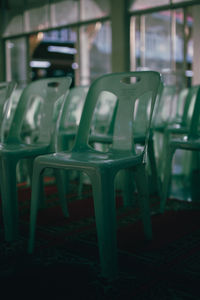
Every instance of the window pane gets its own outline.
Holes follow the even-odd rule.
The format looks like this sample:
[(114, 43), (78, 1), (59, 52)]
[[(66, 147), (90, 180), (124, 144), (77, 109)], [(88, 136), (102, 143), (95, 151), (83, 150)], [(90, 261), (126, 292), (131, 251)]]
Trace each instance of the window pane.
[(170, 0), (150, 0), (152, 1), (146, 0), (130, 0), (129, 5), (129, 9), (130, 11), (146, 9), (157, 6), (160, 6), (170, 4)]
[(36, 30), (41, 30), (49, 27), (49, 22), (48, 5), (44, 5), (44, 6), (37, 8), (33, 8), (29, 10), (25, 11), (24, 15), (25, 23), (25, 28), (26, 32), (28, 32)]
[(186, 11), (186, 26), (185, 30), (186, 40), (186, 73), (187, 83), (189, 87), (190, 85), (191, 87), (194, 74), (193, 74), (195, 66), (193, 65), (194, 55), (194, 19), (193, 12), (194, 8), (196, 11), (196, 6), (192, 7), (188, 7)]
[(110, 2), (106, 0), (80, 0), (80, 18), (81, 20), (85, 20), (103, 17), (104, 16), (109, 15), (110, 9)]
[(52, 4), (51, 5), (51, 18), (52, 26), (59, 26), (77, 22), (79, 20), (78, 13), (78, 1), (73, 0), (69, 0), (67, 1), (63, 1)]
[(80, 84), (85, 85), (89, 84), (100, 75), (107, 73), (111, 71), (111, 29), (110, 22), (106, 22), (102, 23), (98, 22), (97, 23), (84, 26), (80, 28)]
[(136, 45), (135, 51), (136, 55), (136, 68), (146, 68), (160, 71), (170, 67), (171, 50), (170, 45), (170, 11), (161, 12), (150, 14), (136, 18), (135, 29), (135, 34), (131, 36), (131, 43)]
[(25, 38), (18, 38), (14, 39), (11, 39), (6, 41), (6, 80), (9, 81), (13, 80), (19, 83), (19, 85), (23, 85), (25, 84), (27, 80), (26, 74), (26, 42)]
[(7, 19), (5, 32), (4, 33), (3, 35), (6, 36), (17, 34), (24, 32), (23, 23), (23, 15), (13, 15), (15, 16), (9, 15), (7, 13), (6, 19)]
[(184, 14), (182, 9), (177, 10), (173, 11), (175, 25), (173, 34), (172, 39), (174, 39), (174, 52), (175, 68), (176, 82), (175, 82), (180, 88), (185, 86), (185, 78), (184, 51)]
[(76, 59), (77, 54), (76, 43), (77, 38), (76, 34), (76, 30), (69, 28), (65, 28), (60, 30), (54, 30), (47, 32), (40, 32), (36, 34), (31, 35), (29, 39), (29, 56), (31, 72), (31, 79), (33, 80), (41, 78), (50, 77), (71, 76), (73, 81), (72, 86), (74, 83), (75, 69), (77, 68)]

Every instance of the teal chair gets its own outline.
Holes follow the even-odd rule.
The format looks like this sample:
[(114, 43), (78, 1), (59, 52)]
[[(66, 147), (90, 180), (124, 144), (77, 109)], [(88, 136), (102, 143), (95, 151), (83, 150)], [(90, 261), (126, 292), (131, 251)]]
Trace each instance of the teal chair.
[(183, 150), (196, 151), (200, 151), (200, 139), (199, 141), (200, 134), (199, 130), (200, 108), (200, 87), (198, 87), (195, 96), (195, 100), (192, 106), (191, 104), (192, 111), (188, 114), (192, 113), (192, 115), (189, 128), (183, 128), (182, 132), (178, 134), (183, 133), (177, 137), (171, 137), (168, 141), (167, 147), (165, 152), (164, 163), (165, 161), (164, 168), (164, 172), (162, 190), (162, 194), (160, 206), (161, 213), (164, 213), (167, 199), (169, 194), (170, 188), (171, 179), (172, 171), (172, 163), (175, 152), (179, 149)]
[[(148, 185), (145, 171), (146, 151), (148, 140), (150, 124), (154, 105), (161, 79), (159, 73), (152, 71), (131, 72), (107, 74), (100, 77), (94, 81), (89, 90), (87, 95), (74, 145), (71, 151), (59, 152), (53, 154), (40, 156), (35, 159), (33, 172), (30, 223), (29, 253), (33, 252), (34, 248), (35, 234), (37, 215), (40, 199), (40, 179), (46, 167), (54, 168), (63, 170), (76, 170), (85, 172), (89, 177), (92, 184), (97, 234), (102, 275), (108, 278), (115, 278), (117, 275), (117, 254), (116, 223), (116, 214), (114, 182), (116, 174), (122, 169), (129, 169), (133, 171), (139, 196), (139, 201), (141, 209), (145, 235), (147, 239), (152, 239), (152, 232), (148, 193)], [(96, 150), (89, 145), (89, 138), (91, 130), (92, 120), (98, 99), (105, 91), (113, 94), (117, 97), (119, 102), (116, 114), (113, 135), (113, 141), (108, 151), (104, 152)], [(135, 146), (134, 141), (134, 120), (137, 113), (138, 101), (146, 101), (146, 106), (149, 113), (143, 117), (147, 118), (145, 124), (146, 138), (146, 142), (143, 148), (138, 150)]]
[[(18, 232), (18, 209), (17, 192), (16, 171), (16, 167), (19, 161), (26, 158), (30, 160), (30, 165), (32, 165), (33, 160), (36, 156), (52, 152), (54, 148), (51, 143), (51, 135), (54, 129), (54, 124), (52, 121), (53, 113), (56, 102), (65, 98), (71, 83), (71, 78), (67, 77), (63, 77), (61, 78), (53, 78), (37, 80), (29, 84), (24, 88), (17, 105), (9, 131), (4, 142), (0, 142), (0, 180), (4, 228), (6, 241), (11, 241), (17, 238)], [(34, 108), (39, 108), (37, 112), (37, 121), (34, 130), (36, 132), (34, 140), (32, 139), (30, 143), (26, 143), (25, 138), (27, 134), (27, 126), (24, 126), (28, 113), (29, 116), (34, 115)], [(32, 133), (32, 128), (28, 128)]]
[[(177, 103), (177, 109), (175, 117), (164, 129), (163, 134), (163, 146), (162, 153), (160, 156), (160, 173), (161, 183), (163, 180), (163, 170), (165, 162), (165, 152), (168, 147), (169, 141), (171, 137), (186, 134), (188, 133), (192, 115), (192, 113), (194, 106), (199, 86), (193, 86), (187, 89), (183, 89), (180, 94)], [(187, 161), (185, 161), (185, 166), (187, 163)]]

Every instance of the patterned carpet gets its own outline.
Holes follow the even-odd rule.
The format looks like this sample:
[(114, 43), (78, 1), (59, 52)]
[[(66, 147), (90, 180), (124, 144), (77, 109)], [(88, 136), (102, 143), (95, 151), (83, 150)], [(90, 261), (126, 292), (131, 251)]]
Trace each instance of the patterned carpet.
[(33, 298), (44, 299), (103, 299), (107, 300), (124, 299), (200, 299), (199, 283), (200, 275), (200, 203), (195, 203), (170, 199), (167, 204), (167, 209), (164, 215), (159, 215), (159, 200), (155, 197), (151, 198), (152, 221), (154, 238), (151, 242), (146, 242), (144, 239), (138, 206), (124, 208), (119, 190), (117, 196), (118, 250), (120, 271), (117, 281), (107, 281), (100, 275), (93, 204), (90, 186), (85, 185), (82, 200), (77, 196), (75, 183), (73, 183), (71, 192), (69, 196), (69, 206), (70, 216), (68, 220), (64, 218), (59, 206), (56, 187), (51, 183), (46, 186), (47, 203), (44, 208), (39, 211), (35, 252), (32, 256), (27, 254), (27, 248), (30, 198), (30, 188), (19, 187), (20, 229), (20, 235), (18, 240), (12, 243), (5, 243), (4, 238), (3, 226), (1, 222), (0, 237), (0, 283), (1, 293), (6, 292), (6, 299), (13, 299), (13, 290), (16, 297), (27, 299)]

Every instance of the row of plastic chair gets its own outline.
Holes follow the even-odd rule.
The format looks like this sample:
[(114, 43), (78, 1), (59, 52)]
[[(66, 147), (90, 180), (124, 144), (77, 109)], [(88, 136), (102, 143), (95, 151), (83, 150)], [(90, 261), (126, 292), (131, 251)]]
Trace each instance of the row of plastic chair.
[[(0, 153), (0, 178), (4, 228), (6, 241), (13, 241), (18, 235), (18, 209), (16, 183), (16, 166), (21, 159), (27, 158), (30, 164), (30, 170), (32, 194), (31, 201), (30, 231), (29, 252), (33, 252), (37, 212), (41, 201), (43, 197), (42, 182), (43, 173), (46, 168), (54, 169), (57, 181), (59, 194), (64, 214), (68, 215), (66, 198), (62, 170), (69, 170), (73, 169), (86, 172), (90, 178), (92, 183), (100, 260), (103, 275), (110, 278), (117, 275), (116, 219), (114, 179), (119, 170), (126, 168), (134, 173), (141, 207), (145, 234), (147, 238), (151, 238), (152, 234), (145, 166), (145, 157), (151, 120), (158, 89), (161, 83), (160, 75), (156, 72), (127, 72), (129, 73), (109, 74), (101, 77), (92, 84), (87, 95), (74, 145), (71, 151), (59, 152), (59, 147), (63, 147), (62, 136), (60, 145), (58, 141), (58, 136), (55, 132), (61, 124), (62, 114), (72, 78), (57, 78), (45, 79), (33, 82), (27, 85), (18, 100), (5, 139), (1, 142)], [(94, 123), (93, 119), (96, 105), (100, 95), (110, 93), (117, 97), (118, 101), (113, 127), (113, 140), (107, 152), (102, 152), (92, 148), (89, 136)], [(138, 102), (145, 102), (144, 116), (147, 120), (145, 129), (146, 137), (143, 150), (138, 151), (132, 138), (134, 131), (134, 119), (137, 114)], [(9, 120), (9, 109), (4, 112), (4, 119)], [(100, 119), (101, 129), (103, 124)], [(33, 127), (26, 125), (31, 123)], [(131, 78), (136, 79), (133, 83)], [(33, 118), (32, 123), (29, 117)], [(51, 156), (46, 153), (53, 153)]]
[[(157, 171), (159, 179), (160, 193), (160, 198), (163, 198), (164, 167), (166, 160), (166, 152), (168, 148), (169, 139), (173, 136), (175, 136), (186, 133), (188, 132), (193, 112), (194, 104), (197, 97), (197, 93), (199, 86), (193, 86), (189, 88), (185, 88), (181, 90), (177, 93), (174, 88), (174, 97), (173, 95), (171, 87), (163, 87), (169, 91), (169, 96), (166, 101), (166, 97), (161, 97), (160, 102), (161, 106), (157, 105), (157, 110), (155, 115), (157, 118), (156, 122), (153, 125), (154, 136), (155, 142), (155, 148), (156, 152), (155, 154), (157, 162)], [(178, 154), (174, 158), (175, 171), (177, 172), (179, 167), (179, 172), (190, 174), (190, 168), (191, 161), (190, 157), (186, 151)], [(165, 109), (165, 100), (167, 107), (173, 107), (174, 114), (172, 114), (172, 109)], [(160, 121), (161, 117), (164, 114), (165, 114), (164, 122)], [(164, 113), (161, 113), (159, 109), (164, 110)], [(165, 96), (167, 94), (167, 90), (163, 95)], [(173, 177), (173, 173), (171, 173), (171, 178)], [(171, 103), (169, 106), (169, 101)]]
[[(162, 90), (162, 83), (158, 72), (127, 72), (129, 73), (108, 74), (97, 79), (90, 87), (80, 87), (69, 90), (70, 80), (58, 78), (43, 80), (37, 88), (37, 82), (31, 83), (23, 92), (18, 104), (13, 118), (15, 126), (20, 123), (20, 127), (24, 129), (23, 138), (12, 126), (8, 134), (8, 140), (4, 146), (6, 150), (2, 152), (1, 173), (6, 172), (2, 177), (1, 184), (2, 188), (1, 193), (6, 193), (9, 188), (7, 172), (12, 181), (12, 185), (16, 187), (16, 177), (9, 174), (13, 173), (19, 159), (30, 156), (30, 177), (33, 169), (29, 250), (32, 254), (34, 247), (35, 231), (38, 208), (44, 196), (42, 189), (42, 178), (46, 168), (54, 169), (60, 200), (64, 215), (68, 216), (67, 202), (66, 198), (68, 177), (72, 170), (84, 172), (89, 176), (92, 184), (95, 209), (95, 216), (102, 274), (107, 277), (116, 277), (117, 269), (115, 187), (115, 178), (121, 169), (123, 176), (123, 194), (125, 203), (130, 203), (130, 184), (134, 175), (137, 191), (140, 197), (139, 201), (143, 214), (144, 231), (147, 238), (151, 238), (152, 234), (148, 196), (149, 192), (147, 181), (148, 171), (145, 164), (150, 161), (152, 177), (150, 179), (159, 190), (159, 194), (163, 195), (160, 208), (163, 212), (169, 186), (169, 179), (162, 185), (158, 184), (157, 179), (161, 175), (161, 184), (165, 179), (163, 168), (158, 173), (155, 156), (154, 141), (154, 132), (161, 132), (164, 137), (165, 156), (169, 155), (166, 137), (169, 130), (176, 128), (183, 130), (185, 122), (190, 119), (192, 103), (196, 103), (197, 87), (182, 91), (176, 101), (177, 105), (176, 114), (169, 120), (170, 113), (166, 116), (159, 113), (160, 108), (167, 99), (167, 88), (169, 92), (169, 98), (174, 99), (175, 90), (168, 87)], [(4, 196), (3, 205), (6, 240), (12, 240), (17, 234), (17, 200), (16, 191), (9, 194), (8, 200)], [(24, 104), (20, 110), (21, 99), (35, 98), (34, 102), (27, 103), (26, 108), (38, 107), (39, 112), (42, 103), (49, 100), (48, 104), (44, 105), (46, 113), (42, 115), (35, 113), (36, 120), (31, 123), (37, 126), (26, 131), (27, 126), (23, 125), (17, 112), (24, 111)], [(105, 102), (102, 106), (100, 98), (109, 103), (108, 121), (105, 120)], [(161, 123), (155, 123), (155, 115), (164, 117), (165, 122)], [(101, 146), (101, 151), (95, 148), (95, 143), (108, 144), (105, 148)], [(41, 135), (41, 127), (48, 127), (48, 134)], [(64, 89), (59, 89), (62, 79), (65, 84)], [(19, 152), (13, 150), (16, 145)], [(197, 107), (193, 110), (198, 114)], [(50, 102), (54, 103), (50, 109)], [(32, 147), (35, 152), (29, 151)], [(167, 158), (162, 156), (162, 161)], [(49, 118), (44, 117), (47, 113)], [(26, 150), (30, 153), (25, 155)], [(154, 110), (150, 109), (155, 105)], [(13, 159), (15, 155), (17, 159)]]

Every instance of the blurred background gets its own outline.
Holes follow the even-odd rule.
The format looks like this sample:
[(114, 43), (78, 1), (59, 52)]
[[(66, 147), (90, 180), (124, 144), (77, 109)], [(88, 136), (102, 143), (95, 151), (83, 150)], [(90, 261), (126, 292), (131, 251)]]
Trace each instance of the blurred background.
[(73, 85), (88, 85), (99, 75), (113, 71), (121, 71), (147, 69), (157, 70), (163, 74), (166, 84), (178, 84), (179, 88), (200, 83), (199, 66), (199, 51), (200, 47), (199, 30), (200, 22), (199, 18), (200, 12), (200, 2), (195, 0), (186, 1), (180, 0), (93, 0), (0, 0), (1, 13), (0, 18), (0, 80), (15, 80), (20, 84), (25, 84), (30, 81), (43, 77), (70, 75), (73, 79)]

